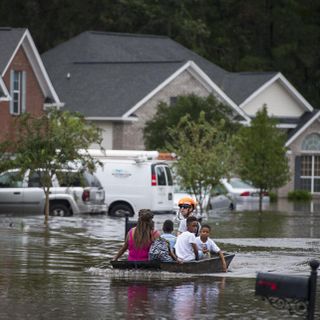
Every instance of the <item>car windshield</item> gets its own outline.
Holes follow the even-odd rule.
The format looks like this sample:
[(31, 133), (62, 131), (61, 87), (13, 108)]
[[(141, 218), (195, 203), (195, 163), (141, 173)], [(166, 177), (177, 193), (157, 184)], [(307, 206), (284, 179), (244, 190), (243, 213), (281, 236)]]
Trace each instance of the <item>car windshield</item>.
[(243, 181), (239, 179), (229, 179), (231, 180), (227, 182), (234, 188), (237, 189), (251, 188), (252, 190), (253, 186), (247, 182)]

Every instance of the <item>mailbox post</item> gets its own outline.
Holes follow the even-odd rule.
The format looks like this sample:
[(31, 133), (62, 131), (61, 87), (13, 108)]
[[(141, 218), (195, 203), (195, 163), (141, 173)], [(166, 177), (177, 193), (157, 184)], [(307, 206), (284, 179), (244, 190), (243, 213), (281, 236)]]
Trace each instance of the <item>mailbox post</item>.
[(317, 270), (319, 266), (319, 262), (315, 260), (310, 261), (311, 273), (309, 277), (288, 276), (279, 274), (263, 273), (257, 273), (255, 294), (267, 299), (272, 306), (278, 309), (288, 309), (290, 314), (306, 315), (308, 320), (314, 320), (315, 304), (316, 290), (317, 274)]
[(308, 312), (309, 316), (308, 320), (312, 320), (314, 319), (315, 305), (316, 294), (317, 274), (317, 270), (319, 266), (319, 261), (315, 260), (311, 260), (313, 261), (310, 261), (311, 273), (310, 277), (309, 290), (309, 308)]

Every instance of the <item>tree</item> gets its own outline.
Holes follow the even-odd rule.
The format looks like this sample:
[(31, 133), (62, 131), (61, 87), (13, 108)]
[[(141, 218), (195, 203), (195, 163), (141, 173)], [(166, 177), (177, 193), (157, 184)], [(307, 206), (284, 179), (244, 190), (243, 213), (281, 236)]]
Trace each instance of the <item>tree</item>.
[(51, 179), (58, 170), (69, 168), (79, 164), (90, 171), (94, 171), (95, 167), (97, 161), (83, 150), (87, 150), (92, 143), (101, 143), (101, 130), (87, 123), (82, 115), (74, 113), (53, 110), (39, 117), (26, 113), (17, 118), (16, 129), (17, 134), (15, 138), (14, 147), (8, 147), (13, 145), (8, 141), (4, 141), (2, 145), (2, 154), (6, 154), (13, 153), (13, 157), (9, 158), (3, 163), (2, 168), (19, 168), (22, 175), (27, 169), (39, 173), (45, 196), (45, 224), (48, 224), (49, 212), (49, 196), (51, 184)]
[(242, 179), (251, 181), (260, 191), (259, 202), (259, 211), (262, 211), (262, 201), (263, 193), (282, 186), (289, 180), (289, 171), (288, 160), (286, 156), (286, 150), (285, 144), (286, 138), (284, 133), (276, 127), (276, 121), (268, 117), (266, 104), (261, 111), (257, 112), (256, 116), (252, 121), (250, 127), (244, 127), (240, 129), (236, 145), (236, 149), (238, 157), (238, 173)]
[(232, 122), (232, 112), (231, 108), (226, 106), (218, 101), (216, 98), (211, 95), (207, 97), (200, 97), (193, 94), (183, 96), (178, 96), (175, 104), (171, 106), (163, 102), (158, 105), (157, 111), (154, 117), (146, 123), (144, 130), (144, 140), (147, 149), (155, 149), (163, 151), (166, 151), (167, 144), (173, 144), (172, 137), (169, 133), (171, 129), (176, 127), (182, 117), (189, 113), (190, 120), (194, 121), (198, 120), (203, 110), (206, 121), (214, 125), (219, 123), (223, 118), (224, 124), (223, 129), (231, 133), (235, 133), (239, 127), (236, 123)]
[(217, 185), (220, 179), (227, 174), (230, 168), (229, 165), (232, 153), (231, 141), (231, 135), (224, 130), (225, 122), (223, 119), (213, 125), (205, 119), (205, 113), (201, 111), (198, 120), (192, 120), (189, 115), (182, 117), (178, 125), (170, 129), (171, 143), (168, 147), (169, 150), (176, 153), (178, 157), (178, 161), (174, 164), (177, 175), (181, 178), (181, 185), (186, 188), (188, 192), (194, 194), (199, 205), (202, 214), (203, 208), (203, 202), (205, 195), (209, 193), (211, 188)]

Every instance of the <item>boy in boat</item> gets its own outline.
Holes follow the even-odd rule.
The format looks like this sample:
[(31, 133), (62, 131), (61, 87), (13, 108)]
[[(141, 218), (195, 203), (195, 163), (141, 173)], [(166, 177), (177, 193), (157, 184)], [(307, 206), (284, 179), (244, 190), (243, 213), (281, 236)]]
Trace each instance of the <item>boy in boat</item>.
[(222, 252), (212, 239), (209, 238), (211, 229), (212, 228), (208, 225), (206, 224), (201, 227), (200, 231), (200, 235), (196, 239), (196, 243), (199, 250), (199, 255), (200, 259), (203, 259), (210, 258), (212, 253), (213, 255), (214, 253), (218, 254), (220, 258), (222, 263), (223, 271), (226, 272), (227, 268), (224, 256)]
[(187, 261), (198, 260), (198, 248), (196, 244), (196, 240), (195, 233), (197, 229), (198, 225), (198, 223), (197, 218), (193, 216), (189, 216), (186, 220), (187, 231), (182, 232), (177, 238), (177, 240), (175, 246), (175, 251), (176, 255), (179, 259), (183, 261)]
[[(177, 235), (179, 236), (179, 235), (187, 230), (187, 226), (186, 221), (187, 218), (194, 215), (194, 211), (196, 208), (196, 201), (190, 197), (185, 197), (180, 199), (178, 203), (179, 209), (178, 218), (181, 219), (180, 222), (178, 229)], [(197, 224), (197, 228), (195, 232), (196, 237), (197, 236), (199, 235), (199, 231), (201, 226), (199, 222)], [(180, 217), (182, 214), (182, 220)]]
[(170, 245), (171, 250), (173, 250), (176, 242), (176, 236), (172, 234), (174, 229), (174, 225), (172, 221), (170, 220), (165, 220), (163, 224), (162, 230), (163, 232), (160, 237), (168, 241)]
[(172, 221), (170, 220), (165, 220), (162, 227), (163, 233), (160, 237), (161, 238), (156, 239), (152, 244), (149, 251), (149, 260), (164, 262), (171, 262), (175, 261), (180, 263), (180, 262), (176, 256), (174, 250), (174, 246), (176, 241), (176, 237), (172, 233), (174, 228), (172, 227), (174, 226)]

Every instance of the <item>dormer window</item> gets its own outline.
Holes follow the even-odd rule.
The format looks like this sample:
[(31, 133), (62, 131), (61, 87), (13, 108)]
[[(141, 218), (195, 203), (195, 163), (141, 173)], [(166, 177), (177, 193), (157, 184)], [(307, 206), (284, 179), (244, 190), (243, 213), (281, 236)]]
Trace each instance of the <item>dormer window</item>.
[(11, 77), (10, 81), (11, 83), (10, 90), (12, 101), (11, 99), (10, 106), (10, 113), (14, 115), (18, 115), (26, 111), (26, 100), (25, 98), (26, 94), (25, 90), (26, 86), (26, 80), (25, 82), (26, 74), (24, 71), (20, 71), (12, 70), (11, 73)]

